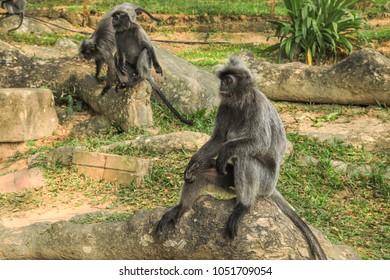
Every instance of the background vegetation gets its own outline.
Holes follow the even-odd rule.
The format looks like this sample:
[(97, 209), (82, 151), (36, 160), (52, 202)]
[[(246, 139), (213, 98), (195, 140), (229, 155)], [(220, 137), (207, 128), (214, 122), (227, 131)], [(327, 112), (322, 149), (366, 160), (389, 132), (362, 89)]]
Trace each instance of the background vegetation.
[[(390, 165), (389, 154), (368, 152), (364, 148), (358, 149), (339, 141), (325, 143), (290, 132), (287, 137), (293, 143), (294, 151), (286, 160), (280, 176), (279, 189), (299, 214), (329, 237), (334, 243), (350, 245), (365, 259), (390, 259), (389, 216), (390, 212), (389, 201), (390, 181), (383, 176)], [(191, 155), (187, 152), (159, 154), (145, 149), (126, 146), (115, 148), (111, 153), (151, 158), (155, 161), (151, 175), (145, 182), (144, 187), (126, 186), (103, 182), (95, 182), (87, 178), (79, 177), (74, 169), (53, 165), (47, 165), (45, 158), (47, 152), (61, 146), (80, 145), (87, 146), (90, 151), (99, 151), (100, 147), (107, 144), (149, 134), (146, 130), (137, 128), (125, 133), (119, 133), (114, 129), (95, 136), (83, 136), (67, 138), (48, 145), (41, 145), (36, 141), (29, 141), (29, 151), (23, 154), (17, 153), (6, 160), (13, 162), (22, 158), (37, 157), (36, 165), (44, 168), (48, 182), (48, 187), (38, 191), (28, 191), (12, 194), (0, 194), (0, 214), (35, 209), (42, 207), (55, 207), (60, 203), (74, 206), (86, 204), (93, 205), (107, 205), (107, 211), (77, 219), (77, 222), (93, 222), (123, 220), (138, 209), (149, 209), (159, 206), (167, 206), (176, 204), (179, 196), (182, 182), (182, 173)], [(170, 0), (160, 1), (141, 1), (133, 0), (132, 3), (138, 4), (157, 14), (199, 14), (232, 16), (237, 15), (261, 15), (269, 17), (270, 11), (269, 1), (215, 1), (211, 0), (195, 1)], [(236, 44), (234, 45), (219, 45), (197, 46), (187, 50), (178, 51), (178, 55), (205, 69), (209, 70), (226, 59), (228, 55), (242, 49), (247, 49), (259, 56), (266, 56), (261, 51), (266, 45), (250, 44)], [(197, 120), (195, 127), (184, 126), (176, 121), (165, 108), (153, 103), (155, 126), (159, 129), (161, 134), (181, 130), (192, 130), (210, 134), (213, 126), (214, 112), (208, 115), (203, 112), (196, 112), (193, 117)], [(275, 105), (280, 112), (303, 110), (314, 111), (325, 117), (336, 112), (341, 116), (367, 114), (373, 110), (389, 119), (389, 109), (385, 107), (371, 108), (304, 104), (291, 104), (277, 101)], [(21, 42), (28, 44), (50, 45), (55, 43), (62, 35), (10, 34), (0, 34), (0, 39)], [(30, 0), (28, 4), (29, 9), (62, 7), (70, 12), (83, 12), (82, 1), (72, 0)], [(384, 12), (382, 8), (387, 0), (363, 1), (354, 5), (363, 18), (380, 17)], [(333, 160), (342, 161), (351, 166), (372, 166), (371, 172), (341, 172), (332, 165)], [(363, 30), (369, 40), (390, 40), (389, 30), (372, 30), (368, 27)], [(89, 8), (99, 11), (104, 11), (124, 1), (88, 1)], [(281, 1), (276, 1), (276, 16), (283, 20), (287, 15), (287, 11)], [(85, 37), (78, 35), (66, 35), (77, 43)], [(307, 164), (308, 157), (318, 160), (318, 164)]]

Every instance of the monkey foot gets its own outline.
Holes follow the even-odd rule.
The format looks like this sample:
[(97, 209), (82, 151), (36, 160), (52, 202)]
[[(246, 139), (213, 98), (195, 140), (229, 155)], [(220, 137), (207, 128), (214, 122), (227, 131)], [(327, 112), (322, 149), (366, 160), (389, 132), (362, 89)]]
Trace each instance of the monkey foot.
[(181, 206), (179, 205), (166, 212), (159, 222), (156, 228), (156, 233), (160, 235), (168, 223), (173, 222), (174, 225), (176, 225), (179, 221), (182, 215), (182, 213)]

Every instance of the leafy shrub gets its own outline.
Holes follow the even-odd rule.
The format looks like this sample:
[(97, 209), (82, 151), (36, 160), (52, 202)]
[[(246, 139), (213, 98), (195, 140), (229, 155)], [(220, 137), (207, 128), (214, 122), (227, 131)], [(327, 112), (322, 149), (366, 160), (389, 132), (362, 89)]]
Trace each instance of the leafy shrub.
[(280, 42), (265, 49), (265, 52), (270, 53), (278, 51), (278, 62), (282, 56), (291, 59), (295, 58), (302, 59), (302, 54), (304, 55), (304, 59), (310, 66), (313, 60), (317, 62), (328, 59), (333, 56), (334, 59), (340, 55), (346, 55), (351, 53), (353, 48), (353, 42), (356, 38), (356, 35), (364, 20), (356, 16), (356, 12), (349, 8), (361, 0), (284, 0), (289, 19), (288, 21), (280, 20), (269, 21), (276, 26), (275, 36), (279, 38)]

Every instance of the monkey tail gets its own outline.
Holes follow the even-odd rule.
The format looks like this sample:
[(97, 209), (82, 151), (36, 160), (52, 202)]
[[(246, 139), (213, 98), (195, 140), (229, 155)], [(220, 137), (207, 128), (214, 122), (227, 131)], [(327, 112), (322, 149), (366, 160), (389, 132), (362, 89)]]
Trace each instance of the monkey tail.
[(195, 123), (191, 120), (188, 120), (183, 117), (171, 104), (164, 94), (159, 88), (155, 82), (150, 78), (147, 78), (153, 89), (153, 91), (157, 93), (157, 94), (169, 109), (180, 121), (184, 123), (189, 125), (193, 125)]
[(291, 207), (288, 203), (276, 189), (271, 196), (277, 205), (282, 211), (286, 215), (290, 218), (290, 219), (300, 230), (304, 236), (308, 243), (313, 253), (321, 260), (327, 260), (326, 254), (324, 252), (318, 240), (314, 234), (305, 221), (302, 220), (299, 216)]
[(136, 10), (135, 8), (136, 13), (140, 13), (144, 12), (146, 14), (152, 19), (155, 21), (159, 22), (163, 21), (162, 20), (152, 15), (151, 13), (144, 9), (140, 7), (139, 6)]
[(41, 19), (34, 16), (28, 15), (26, 15), (26, 17), (31, 18), (35, 20), (43, 22), (43, 23), (51, 25), (65, 30), (69, 31), (86, 35), (91, 35), (92, 33), (86, 31), (82, 31), (70, 29), (53, 23), (51, 23), (47, 21)]
[(6, 32), (8, 32), (14, 31), (20, 28), (23, 22), (24, 16), (24, 15), (22, 12), (20, 15), (20, 20), (19, 25), (15, 28), (10, 29)]

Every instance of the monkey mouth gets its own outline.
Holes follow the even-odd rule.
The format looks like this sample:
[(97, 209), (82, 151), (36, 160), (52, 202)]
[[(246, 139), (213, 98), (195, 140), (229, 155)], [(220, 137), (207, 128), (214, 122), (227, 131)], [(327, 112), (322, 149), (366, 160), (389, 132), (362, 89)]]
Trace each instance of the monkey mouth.
[(228, 91), (222, 90), (221, 89), (220, 94), (221, 96), (229, 98), (232, 97), (232, 93)]

